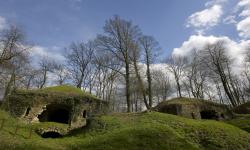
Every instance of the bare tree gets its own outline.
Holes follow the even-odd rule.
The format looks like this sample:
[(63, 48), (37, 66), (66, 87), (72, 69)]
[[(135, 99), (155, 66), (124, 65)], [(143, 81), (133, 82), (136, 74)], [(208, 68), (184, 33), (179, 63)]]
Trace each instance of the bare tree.
[(171, 90), (171, 86), (168, 75), (164, 72), (163, 71), (158, 69), (154, 69), (153, 71), (152, 69), (152, 77), (153, 81), (152, 79), (153, 91), (153, 95), (157, 97), (157, 101), (158, 103), (162, 100), (166, 100), (168, 95), (170, 94)]
[(176, 83), (177, 92), (177, 96), (182, 97), (181, 88), (181, 78), (183, 77), (184, 73), (185, 66), (187, 65), (187, 59), (186, 57), (178, 56), (173, 56), (175, 55), (171, 56), (171, 57), (167, 59), (167, 63), (168, 67), (167, 67), (170, 72), (173, 73)]
[(68, 70), (67, 70), (65, 65), (61, 63), (57, 63), (59, 64), (55, 64), (53, 72), (57, 77), (56, 81), (59, 85), (63, 85), (68, 78), (69, 78), (69, 74)]
[(40, 81), (39, 88), (42, 89), (45, 85), (47, 81), (48, 77), (48, 73), (53, 71), (54, 67), (55, 67), (55, 63), (52, 59), (47, 56), (43, 56), (39, 63), (39, 71), (41, 75), (40, 77)]
[(72, 77), (75, 83), (77, 88), (81, 88), (84, 82), (85, 77), (86, 78), (88, 66), (91, 62), (93, 58), (94, 50), (95, 46), (93, 42), (91, 41), (87, 42), (89, 43), (82, 43), (76, 44), (78, 43), (72, 43), (68, 50), (69, 51), (67, 55), (66, 56), (68, 66), (71, 73), (71, 77)]
[(250, 50), (249, 48), (246, 52), (246, 54), (244, 60), (244, 67), (241, 75), (242, 77), (242, 82), (244, 94), (247, 99), (249, 99), (250, 95)]
[[(131, 54), (132, 50), (131, 47), (138, 37), (140, 33), (140, 32), (139, 28), (131, 23), (131, 22), (124, 20), (117, 16), (112, 17), (114, 18), (108, 20), (105, 25), (104, 27), (104, 31), (105, 35), (99, 35), (97, 39), (99, 47), (117, 59), (120, 63), (116, 64), (119, 65), (123, 65), (121, 66), (125, 68), (125, 73), (121, 72), (118, 70), (115, 71), (119, 72), (123, 77), (124, 75), (126, 86), (126, 92), (127, 112), (131, 112), (130, 88), (130, 74)], [(109, 69), (113, 69), (113, 65), (111, 66), (105, 66), (111, 68)]]
[(204, 83), (207, 77), (207, 71), (203, 69), (202, 68), (200, 61), (201, 61), (195, 49), (193, 52), (193, 58), (192, 58), (190, 63), (187, 65), (186, 69), (186, 73), (187, 81), (188, 81), (187, 85), (190, 90), (193, 97), (203, 99), (204, 97)]
[(18, 86), (19, 86), (19, 83), (22, 79), (26, 70), (24, 69), (29, 62), (28, 55), (28, 51), (31, 47), (26, 46), (23, 33), (20, 29), (15, 26), (10, 26), (8, 29), (4, 30), (0, 33), (0, 75), (5, 79), (1, 79), (1, 87), (5, 92), (4, 96), (6, 96), (14, 89)]
[(32, 88), (35, 84), (35, 79), (38, 74), (39, 74), (39, 70), (37, 70), (32, 66), (30, 65), (25, 68), (26, 71), (24, 77), (22, 81), (22, 83), (26, 89), (28, 89)]
[(21, 30), (15, 26), (11, 26), (10, 28), (3, 31), (2, 32), (0, 35), (0, 44), (1, 42), (0, 49), (0, 65), (2, 65), (10, 60), (15, 57), (22, 54), (23, 52), (28, 50), (31, 47), (27, 47), (23, 45), (24, 41), (24, 36)]
[(240, 104), (241, 102), (241, 98), (240, 94), (241, 92), (239, 87), (238, 89), (238, 83), (236, 78), (237, 77), (232, 74), (231, 65), (233, 60), (226, 54), (226, 50), (223, 42), (218, 42), (212, 45), (207, 45), (204, 50), (201, 51), (202, 62), (205, 67), (203, 67), (209, 69), (210, 74), (208, 75), (212, 78), (214, 78), (219, 79), (223, 87), (224, 91), (226, 95), (229, 99), (232, 106), (236, 106)]
[[(150, 100), (148, 103), (147, 96), (147, 90), (146, 90), (144, 82), (141, 76), (140, 69), (138, 65), (138, 63), (140, 55), (140, 48), (139, 50), (138, 45), (134, 45), (133, 56), (132, 60), (133, 62), (134, 71), (138, 82), (137, 85), (138, 83), (138, 88), (142, 95), (144, 103), (147, 109), (149, 109), (153, 106), (151, 105), (150, 107)], [(151, 79), (151, 74), (150, 76), (150, 81)], [(151, 80), (150, 82), (150, 87), (151, 85)], [(152, 95), (151, 96), (152, 98)]]
[(6, 80), (6, 84), (4, 97), (5, 97), (13, 90), (22, 85), (20, 84), (23, 78), (24, 77), (27, 70), (25, 70), (25, 66), (29, 63), (28, 55), (27, 53), (23, 53), (17, 56), (12, 58), (9, 63), (9, 67), (7, 68), (6, 69), (6, 73), (8, 73), (8, 76), (10, 76), (5, 79)]
[(151, 108), (153, 103), (152, 90), (152, 80), (151, 71), (150, 67), (151, 65), (154, 61), (155, 57), (156, 57), (159, 50), (158, 42), (151, 36), (143, 36), (139, 38), (139, 42), (142, 48), (143, 56), (144, 61), (146, 65), (146, 72), (148, 87), (148, 94), (149, 104), (148, 104), (150, 109)]

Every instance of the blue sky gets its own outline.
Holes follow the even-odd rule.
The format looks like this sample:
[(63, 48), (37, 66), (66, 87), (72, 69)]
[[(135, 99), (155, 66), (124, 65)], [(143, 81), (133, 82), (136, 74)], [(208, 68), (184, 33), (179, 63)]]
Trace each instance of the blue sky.
[[(118, 15), (125, 19), (130, 20), (141, 28), (144, 34), (150, 35), (154, 36), (159, 43), (162, 49), (166, 55), (172, 53), (173, 49), (181, 47), (184, 41), (188, 41), (191, 36), (196, 35), (220, 37), (225, 36), (236, 42), (248, 39), (248, 32), (245, 37), (239, 35), (240, 30), (237, 29), (237, 25), (243, 20), (248, 17), (240, 18), (239, 15), (241, 9), (247, 9), (246, 7), (236, 8), (238, 1), (232, 0), (0, 0), (0, 16), (5, 19), (8, 24), (16, 24), (22, 27), (26, 34), (27, 40), (33, 44), (44, 48), (48, 51), (55, 51), (59, 53), (73, 41), (86, 41), (94, 38), (97, 33), (102, 33), (102, 28), (106, 20), (114, 15)], [(199, 19), (199, 14), (191, 16), (197, 12), (201, 12), (207, 9), (209, 10), (201, 14), (203, 19)], [(216, 14), (210, 14), (211, 20), (202, 20), (206, 17), (206, 13), (214, 13)], [(228, 24), (222, 21), (232, 16)], [(202, 24), (195, 24), (200, 21)], [(241, 0), (248, 2), (250, 0)], [(217, 13), (217, 18), (214, 17)]]

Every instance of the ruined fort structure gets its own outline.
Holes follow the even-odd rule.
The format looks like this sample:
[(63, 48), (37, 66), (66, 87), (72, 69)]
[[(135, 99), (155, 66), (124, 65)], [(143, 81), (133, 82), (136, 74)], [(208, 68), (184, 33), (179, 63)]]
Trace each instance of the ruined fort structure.
[(202, 100), (185, 98), (178, 98), (171, 100), (162, 102), (153, 109), (156, 111), (177, 115), (188, 118), (197, 119), (211, 119), (218, 120), (229, 119), (233, 117), (233, 115), (229, 108), (225, 105), (211, 102), (211, 101)]
[[(19, 118), (25, 122), (29, 123), (42, 122), (55, 122), (69, 125), (68, 126), (68, 131), (78, 128), (80, 128), (86, 125), (87, 118), (94, 115), (106, 113), (108, 110), (108, 103), (97, 98), (89, 94), (85, 93), (66, 92), (45, 90), (30, 90), (20, 91), (20, 90), (14, 92), (5, 99), (2, 106), (5, 110), (9, 111), (12, 116)], [(69, 88), (74, 88), (73, 86)], [(47, 129), (45, 130), (51, 130)], [(52, 130), (56, 129), (51, 129)]]

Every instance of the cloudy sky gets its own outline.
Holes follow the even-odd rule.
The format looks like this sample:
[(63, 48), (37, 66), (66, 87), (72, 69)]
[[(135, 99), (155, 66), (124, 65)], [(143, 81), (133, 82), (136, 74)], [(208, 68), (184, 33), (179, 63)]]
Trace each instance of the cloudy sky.
[(159, 42), (162, 49), (166, 55), (175, 54), (188, 55), (194, 47), (200, 48), (207, 43), (213, 43), (219, 40), (225, 41), (229, 48), (228, 52), (239, 60), (242, 58), (242, 52), (249, 43), (250, 33), (250, 0), (0, 0), (0, 30), (5, 28), (10, 24), (16, 24), (24, 29), (28, 41), (35, 45), (36, 53), (40, 55), (45, 53), (54, 54), (58, 57), (62, 53), (63, 49), (73, 41), (86, 41), (94, 38), (97, 33), (102, 33), (102, 28), (106, 20), (116, 14), (124, 18), (132, 21), (140, 27), (145, 34), (154, 36)]

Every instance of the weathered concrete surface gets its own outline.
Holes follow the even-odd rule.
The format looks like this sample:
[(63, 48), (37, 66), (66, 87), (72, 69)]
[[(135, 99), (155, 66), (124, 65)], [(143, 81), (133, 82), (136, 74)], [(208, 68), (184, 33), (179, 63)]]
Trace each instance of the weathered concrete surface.
[(172, 114), (177, 115), (188, 118), (197, 119), (213, 119), (218, 120), (229, 119), (233, 117), (233, 115), (226, 105), (219, 104), (208, 101), (203, 100), (184, 98), (180, 98), (182, 99), (175, 99), (168, 101), (164, 101), (155, 107), (154, 110), (160, 112)]
[[(27, 91), (23, 92), (16, 91), (7, 97), (3, 104), (2, 108), (8, 111), (11, 115), (15, 117), (20, 118), (28, 123), (33, 122), (33, 123), (38, 122), (47, 122), (45, 121), (54, 122), (58, 122), (68, 124), (70, 130), (77, 129), (75, 128), (80, 128), (86, 125), (86, 121), (89, 116), (106, 113), (108, 110), (108, 103), (94, 97), (63, 93), (54, 93), (56, 92), (51, 93)], [(57, 113), (58, 117), (59, 118), (55, 117), (53, 113)]]
[(235, 110), (232, 110), (236, 113), (241, 114), (250, 114), (250, 101), (249, 101), (245, 103), (241, 105), (240, 105), (233, 109)]

